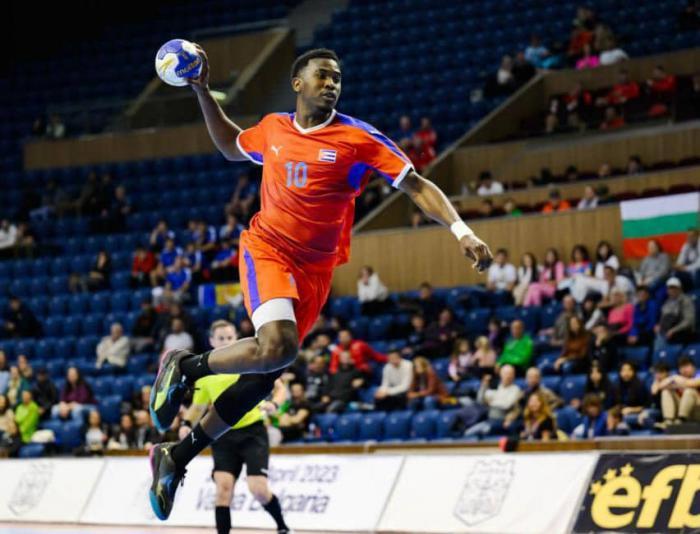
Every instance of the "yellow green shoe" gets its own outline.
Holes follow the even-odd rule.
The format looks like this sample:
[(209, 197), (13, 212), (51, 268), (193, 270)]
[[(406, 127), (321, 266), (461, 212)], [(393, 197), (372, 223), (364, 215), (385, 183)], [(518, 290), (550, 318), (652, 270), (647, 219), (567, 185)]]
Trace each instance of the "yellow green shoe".
[(188, 351), (176, 349), (168, 352), (162, 357), (160, 367), (151, 391), (149, 406), (152, 420), (159, 431), (164, 432), (168, 430), (177, 415), (184, 396), (191, 387), (180, 370), (180, 363), (182, 359), (192, 354)]

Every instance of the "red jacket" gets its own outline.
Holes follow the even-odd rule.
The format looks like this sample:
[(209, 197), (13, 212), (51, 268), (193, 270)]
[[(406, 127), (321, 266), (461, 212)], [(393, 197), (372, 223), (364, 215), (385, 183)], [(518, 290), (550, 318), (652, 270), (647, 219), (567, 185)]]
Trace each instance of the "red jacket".
[(155, 268), (157, 263), (155, 257), (153, 253), (149, 251), (145, 255), (141, 260), (137, 255), (134, 255), (132, 266), (132, 273), (142, 273), (147, 274), (151, 272)]
[[(370, 359), (380, 363), (386, 363), (388, 360), (387, 356), (373, 349), (370, 345), (363, 341), (359, 340), (353, 340), (350, 344), (349, 350), (355, 366), (361, 373), (370, 373), (371, 371), (369, 364)], [(331, 354), (329, 370), (332, 375), (338, 371), (340, 355), (346, 349), (338, 344), (333, 350)]]
[(660, 80), (653, 80), (650, 86), (651, 91), (654, 93), (671, 93), (675, 91), (676, 87), (676, 79), (674, 75), (669, 75)]
[(613, 105), (619, 104), (625, 101), (631, 100), (639, 97), (640, 92), (639, 85), (633, 81), (615, 84), (607, 95), (607, 103)]

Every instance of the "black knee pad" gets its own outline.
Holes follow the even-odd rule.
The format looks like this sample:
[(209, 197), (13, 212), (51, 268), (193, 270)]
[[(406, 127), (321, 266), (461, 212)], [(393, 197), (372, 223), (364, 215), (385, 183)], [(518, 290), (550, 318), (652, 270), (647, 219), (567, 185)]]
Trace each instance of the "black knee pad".
[(260, 374), (243, 374), (238, 381), (224, 390), (214, 403), (214, 407), (219, 417), (228, 424), (234, 426), (241, 418), (269, 395), (274, 385), (275, 380), (281, 376), (283, 371), (279, 370), (272, 373)]

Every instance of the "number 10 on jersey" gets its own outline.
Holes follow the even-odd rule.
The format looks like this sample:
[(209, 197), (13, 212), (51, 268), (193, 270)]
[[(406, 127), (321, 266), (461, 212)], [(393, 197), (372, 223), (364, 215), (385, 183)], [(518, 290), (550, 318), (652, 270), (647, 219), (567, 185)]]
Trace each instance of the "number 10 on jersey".
[(304, 162), (287, 162), (285, 165), (287, 177), (285, 186), (290, 187), (294, 186), (298, 188), (301, 188), (305, 186), (307, 182), (307, 164)]

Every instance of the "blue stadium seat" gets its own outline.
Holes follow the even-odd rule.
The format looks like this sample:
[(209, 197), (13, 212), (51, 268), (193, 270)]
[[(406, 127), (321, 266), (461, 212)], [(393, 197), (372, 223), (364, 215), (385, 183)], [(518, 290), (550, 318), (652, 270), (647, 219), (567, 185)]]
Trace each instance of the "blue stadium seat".
[(155, 380), (155, 374), (145, 374), (134, 379), (134, 391), (138, 391), (144, 386), (151, 386)]
[(55, 359), (47, 362), (46, 367), (49, 374), (52, 379), (55, 379), (64, 375), (64, 359)]
[(48, 310), (51, 315), (62, 315), (66, 313), (68, 306), (68, 298), (65, 296), (55, 296), (50, 299), (49, 304), (49, 308)]
[(105, 376), (101, 377), (98, 377), (92, 380), (91, 383), (94, 395), (98, 398), (104, 397), (113, 394), (113, 389), (114, 377), (110, 376)]
[(358, 317), (347, 322), (347, 327), (351, 330), (352, 334), (355, 339), (367, 339), (367, 336), (369, 321), (366, 317)]
[(369, 322), (367, 340), (373, 341), (387, 339), (393, 320), (392, 316), (388, 315), (383, 315), (372, 318)]
[(48, 317), (44, 322), (44, 335), (51, 337), (58, 337), (63, 335), (63, 322), (64, 322), (62, 317)]
[(115, 377), (111, 385), (113, 394), (119, 396), (124, 401), (130, 401), (134, 392), (134, 377), (131, 375), (124, 375)]
[(68, 312), (73, 315), (83, 314), (88, 311), (89, 307), (89, 295), (82, 293), (79, 294), (71, 295), (68, 300)]
[(103, 314), (109, 312), (109, 303), (110, 297), (108, 293), (102, 292), (104, 293), (96, 293), (91, 296), (90, 303), (90, 311), (94, 313), (98, 313)]
[(120, 416), (122, 398), (118, 395), (111, 395), (100, 398), (99, 402), (99, 410), (104, 422), (108, 424), (116, 424), (119, 422)]
[(415, 414), (412, 419), (410, 437), (413, 439), (425, 439), (427, 440), (434, 439), (436, 435), (436, 427), (437, 421), (440, 416), (440, 410), (424, 410)]
[(133, 374), (141, 374), (145, 372), (149, 363), (151, 358), (148, 354), (135, 354), (128, 357), (127, 368), (128, 373)]
[(697, 367), (700, 367), (700, 343), (696, 343), (687, 346), (685, 350), (683, 351), (683, 355), (692, 359)]
[(621, 350), (621, 361), (629, 361), (635, 364), (638, 370), (646, 370), (649, 366), (649, 347), (623, 347)]
[(557, 422), (557, 427), (568, 435), (580, 424), (582, 417), (580, 413), (574, 408), (570, 406), (566, 406), (556, 412)]
[(561, 379), (559, 376), (543, 376), (541, 381), (544, 386), (548, 388), (553, 392), (558, 394), (560, 389)]
[(83, 442), (83, 434), (82, 425), (76, 422), (71, 421), (69, 422), (64, 422), (61, 427), (59, 433), (59, 440), (61, 448), (64, 452), (70, 452), (81, 445)]
[(43, 456), (45, 451), (45, 445), (41, 443), (29, 443), (21, 447), (18, 453), (18, 458), (38, 458)]
[(382, 439), (383, 435), (384, 422), (387, 416), (386, 412), (368, 412), (370, 413), (363, 414), (359, 427), (357, 439), (361, 441), (378, 441)]
[(31, 339), (21, 339), (17, 341), (15, 347), (15, 352), (17, 356), (24, 355), (31, 359), (35, 354), (35, 348), (36, 344), (35, 340)]
[(357, 439), (358, 431), (358, 427), (362, 416), (358, 413), (347, 413), (339, 416), (336, 420), (333, 427), (333, 441), (354, 441)]
[(43, 338), (36, 341), (35, 351), (37, 356), (46, 359), (52, 359), (55, 353), (56, 340), (48, 338)]
[(320, 436), (322, 440), (327, 441), (331, 441), (333, 438), (334, 426), (338, 416), (337, 414), (318, 414), (314, 416), (314, 421), (320, 432)]
[(445, 439), (451, 437), (452, 431), (456, 421), (459, 410), (447, 410), (439, 413), (436, 422), (436, 429), (435, 437), (438, 439)]
[(103, 333), (103, 323), (102, 316), (94, 313), (91, 313), (84, 316), (81, 325), (81, 334), (84, 336), (94, 336), (99, 335)]
[(131, 277), (129, 272), (115, 272), (111, 277), (111, 285), (113, 289), (118, 290), (125, 290), (129, 289)]
[(410, 432), (410, 425), (413, 413), (409, 411), (397, 411), (388, 413), (384, 421), (384, 440), (404, 440), (408, 439)]
[(560, 393), (566, 405), (569, 404), (572, 399), (576, 398), (581, 399), (584, 393), (586, 380), (586, 375), (571, 375), (563, 378), (560, 385)]
[(654, 365), (661, 362), (665, 363), (672, 370), (676, 369), (678, 360), (682, 351), (682, 347), (679, 345), (669, 345), (667, 348), (655, 351), (652, 358), (652, 362)]
[(467, 313), (464, 320), (468, 333), (472, 335), (480, 335), (486, 332), (491, 315), (491, 309), (475, 309), (468, 312)]
[(449, 358), (439, 358), (434, 360), (433, 360), (432, 364), (433, 368), (437, 374), (442, 380), (446, 380), (448, 377)]
[(65, 336), (55, 340), (54, 354), (59, 358), (66, 359), (76, 356), (76, 350), (77, 338), (70, 336)]
[(76, 348), (76, 357), (87, 360), (92, 359), (92, 360), (96, 359), (96, 347), (99, 340), (96, 336), (84, 336), (77, 341)]

